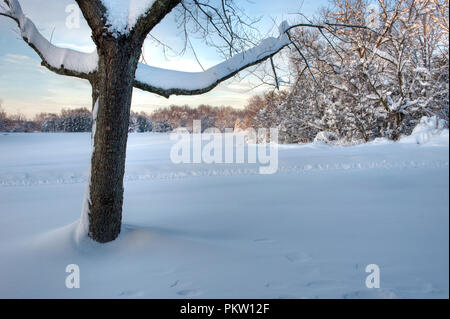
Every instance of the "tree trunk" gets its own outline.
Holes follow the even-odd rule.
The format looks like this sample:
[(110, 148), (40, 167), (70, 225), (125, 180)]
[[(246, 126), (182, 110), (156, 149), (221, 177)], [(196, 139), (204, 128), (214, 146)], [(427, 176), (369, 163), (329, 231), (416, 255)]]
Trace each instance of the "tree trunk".
[(99, 67), (96, 77), (91, 81), (93, 101), (95, 106), (93, 132), (93, 151), (91, 159), (91, 167), (90, 182), (87, 206), (88, 236), (94, 240), (101, 243), (112, 241), (119, 235), (121, 228), (123, 196), (124, 189), (123, 182), (125, 167), (126, 149), (133, 84), (136, 68), (141, 51), (140, 46), (134, 46), (126, 41), (118, 39), (105, 39), (102, 46), (98, 49), (99, 57)]

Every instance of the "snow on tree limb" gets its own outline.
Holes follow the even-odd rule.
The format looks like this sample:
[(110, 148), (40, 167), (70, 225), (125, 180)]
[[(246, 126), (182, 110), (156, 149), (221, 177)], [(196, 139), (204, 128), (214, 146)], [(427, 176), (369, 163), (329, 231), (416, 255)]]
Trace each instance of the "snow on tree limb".
[(83, 53), (75, 50), (57, 47), (49, 42), (37, 29), (33, 22), (23, 14), (21, 6), (17, 0), (2, 0), (5, 4), (0, 7), (0, 15), (8, 17), (14, 20), (17, 24), (20, 30), (21, 35), (25, 42), (39, 55), (42, 60), (42, 64), (50, 70), (59, 74), (88, 79), (90, 74), (97, 70), (98, 60), (98, 56), (96, 51), (89, 53)]
[(138, 21), (154, 4), (155, 0), (124, 0), (120, 1), (114, 0), (101, 0), (102, 4), (106, 9), (105, 17), (109, 26), (109, 30), (113, 33), (118, 32), (116, 33), (124, 34), (129, 33), (135, 26)]
[(139, 63), (136, 73), (134, 87), (157, 94), (168, 98), (171, 95), (195, 95), (204, 93), (210, 91), (220, 83), (230, 78), (246, 68), (252, 66), (272, 57), (291, 43), (288, 36), (285, 31), (289, 27), (284, 21), (280, 27), (280, 36), (276, 38), (272, 37), (264, 39), (260, 44), (243, 52), (237, 54), (223, 62), (212, 67), (202, 72), (186, 72), (163, 69)]

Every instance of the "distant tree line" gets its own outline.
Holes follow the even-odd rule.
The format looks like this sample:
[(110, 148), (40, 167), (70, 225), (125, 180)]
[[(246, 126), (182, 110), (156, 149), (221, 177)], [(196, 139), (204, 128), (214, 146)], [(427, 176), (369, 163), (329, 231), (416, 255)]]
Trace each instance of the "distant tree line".
[(247, 112), (244, 110), (237, 109), (230, 107), (215, 107), (208, 105), (201, 105), (195, 108), (187, 106), (174, 106), (174, 105), (167, 108), (162, 108), (155, 111), (149, 116), (155, 128), (155, 131), (170, 131), (176, 128), (184, 127), (191, 133), (193, 130), (193, 120), (201, 120), (201, 131), (203, 131), (207, 128), (214, 127), (224, 132), (225, 128), (234, 128), (237, 121), (246, 117)]
[[(161, 108), (149, 114), (144, 112), (131, 112), (129, 126), (129, 132), (169, 132), (176, 128), (183, 127), (192, 133), (193, 127), (193, 120), (201, 120), (201, 131), (214, 126), (223, 132), (225, 128), (235, 128), (235, 123), (246, 117), (246, 111), (236, 109), (229, 107), (215, 107), (207, 105), (201, 105), (195, 108), (187, 106), (176, 106), (174, 105), (167, 108)], [(9, 115), (2, 110), (0, 105), (0, 131), (7, 132), (90, 132), (92, 125), (92, 113), (86, 108), (68, 109), (64, 109), (59, 113), (41, 113), (37, 115), (31, 120), (20, 114), (14, 115)]]
[(34, 132), (38, 130), (35, 122), (31, 120), (26, 119), (22, 114), (11, 115), (7, 114), (0, 106), (0, 132)]
[(28, 119), (24, 116), (20, 114), (10, 115), (3, 111), (0, 105), (0, 131), (7, 132), (90, 132), (92, 124), (92, 116), (90, 111), (86, 108), (70, 109), (63, 109), (59, 114), (53, 113), (41, 113), (35, 116), (34, 119)]

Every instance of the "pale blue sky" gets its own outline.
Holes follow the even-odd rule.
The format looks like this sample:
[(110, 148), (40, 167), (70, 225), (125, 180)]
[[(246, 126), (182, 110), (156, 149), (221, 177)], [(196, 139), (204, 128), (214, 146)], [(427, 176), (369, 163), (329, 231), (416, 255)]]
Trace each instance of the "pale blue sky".
[[(0, 17), (0, 96), (3, 108), (10, 113), (20, 113), (30, 117), (39, 112), (58, 112), (61, 108), (90, 107), (91, 88), (86, 81), (54, 74), (40, 65), (39, 57), (23, 41), (18, 35), (16, 25), (4, 17)], [(76, 3), (72, 0), (20, 0), (25, 13), (33, 20), (43, 34), (49, 39), (53, 31), (52, 43), (89, 52), (94, 49), (87, 24), (83, 20), (80, 29), (68, 29), (64, 23), (68, 14), (65, 11), (67, 4)], [(150, 93), (134, 89), (132, 110), (150, 112), (156, 108), (173, 104), (188, 104), (194, 106), (204, 103), (218, 106), (227, 105), (238, 107), (244, 106), (251, 95), (261, 92), (262, 88), (250, 91), (251, 85), (248, 80), (241, 81), (229, 80), (211, 92), (200, 96), (163, 98)], [(298, 18), (294, 13), (301, 12), (310, 17), (320, 8), (327, 5), (327, 0), (304, 1), (292, 0), (237, 0), (238, 4), (245, 8), (247, 14), (252, 17), (264, 16), (259, 26), (261, 33), (266, 34), (274, 28), (273, 20), (280, 22), (285, 19), (293, 21)], [(147, 40), (144, 50), (147, 62), (152, 65), (189, 71), (196, 71), (200, 68), (190, 52), (180, 57), (171, 57), (168, 61), (159, 49)], [(179, 37), (172, 16), (168, 18), (154, 30), (153, 34), (176, 48), (179, 43)], [(222, 61), (214, 50), (206, 47), (201, 40), (192, 40), (202, 63), (206, 68)]]

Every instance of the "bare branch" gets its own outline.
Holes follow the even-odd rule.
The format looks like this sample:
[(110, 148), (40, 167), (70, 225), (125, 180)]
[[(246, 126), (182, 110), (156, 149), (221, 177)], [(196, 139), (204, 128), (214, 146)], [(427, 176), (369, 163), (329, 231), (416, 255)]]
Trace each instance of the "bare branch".
[(151, 92), (168, 98), (171, 95), (198, 95), (210, 91), (220, 83), (232, 77), (241, 71), (272, 57), (279, 52), (285, 47), (291, 43), (286, 33), (282, 33), (278, 38), (268, 38), (264, 40), (257, 46), (235, 55), (229, 59), (203, 72), (184, 72), (162, 69), (150, 66), (139, 64), (136, 73), (136, 77), (134, 86), (143, 90)]
[[(309, 63), (305, 56), (298, 46), (295, 42), (296, 41), (292, 41), (292, 39), (290, 35), (289, 31), (286, 31), (290, 41), (293, 45), (294, 47), (300, 55), (304, 61), (305, 64), (314, 81), (315, 81), (317, 85), (318, 83), (312, 71)], [(303, 75), (303, 72), (302, 73)]]
[(279, 91), (280, 87), (278, 77), (277, 75), (275, 66), (273, 61), (273, 57), (270, 57), (270, 61), (272, 69), (274, 76), (276, 86)]

